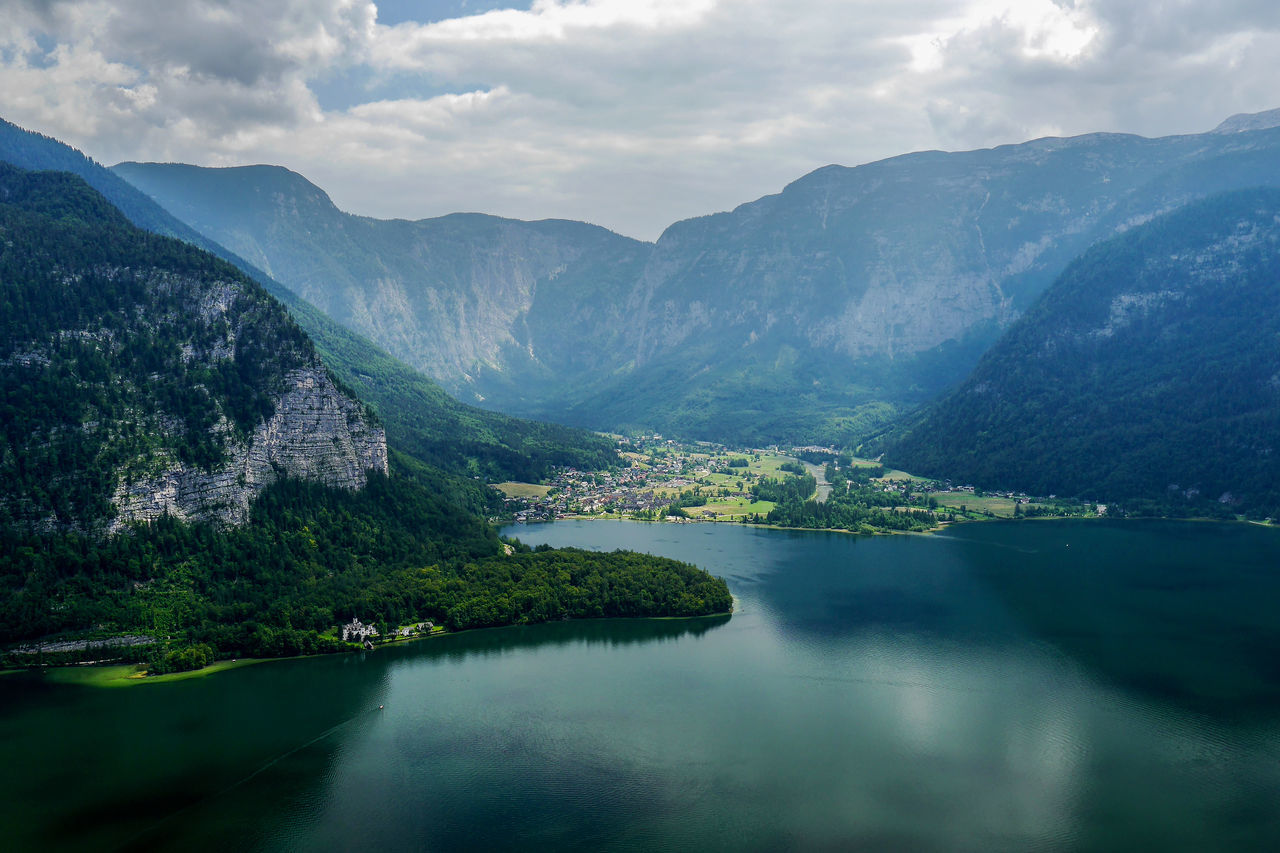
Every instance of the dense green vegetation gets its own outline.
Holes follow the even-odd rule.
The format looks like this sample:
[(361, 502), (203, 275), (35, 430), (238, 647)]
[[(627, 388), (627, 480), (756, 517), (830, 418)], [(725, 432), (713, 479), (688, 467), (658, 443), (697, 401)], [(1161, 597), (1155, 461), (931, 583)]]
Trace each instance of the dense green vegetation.
[(816, 478), (806, 473), (801, 476), (778, 478), (764, 478), (752, 485), (750, 491), (756, 501), (770, 501), (778, 503), (804, 502), (814, 495), (816, 488)]
[(553, 467), (561, 465), (594, 471), (618, 464), (611, 441), (584, 430), (516, 418), (465, 405), (447, 395), (437, 383), (391, 356), (365, 338), (346, 329), (248, 261), (193, 230), (125, 180), (60, 142), (0, 120), (0, 160), (26, 169), (55, 170), (79, 175), (138, 227), (154, 233), (173, 236), (210, 251), (237, 267), (283, 302), (319, 350), (327, 366), (343, 384), (352, 389), (381, 415), (391, 444), (420, 461), (453, 473), (495, 481), (511, 480), (541, 481)]
[(886, 463), (919, 473), (973, 485), (1105, 501), (1113, 505), (1109, 513), (1280, 516), (1280, 381), (1275, 358), (1280, 319), (1280, 191), (1253, 190), (1217, 196), (1155, 220), (1092, 249), (1078, 260), (981, 361), (966, 384), (929, 411), (914, 429), (885, 454)]
[(346, 647), (331, 634), (334, 627), (355, 617), (389, 627), (426, 618), (456, 629), (585, 617), (706, 615), (731, 609), (726, 584), (688, 565), (638, 554), (517, 550), (505, 556), (491, 526), (407, 478), (374, 476), (366, 488), (355, 493), (287, 479), (271, 486), (254, 502), (250, 523), (228, 531), (166, 519), (117, 537), (22, 534), (9, 527), (0, 533), (0, 643), (92, 630), (105, 635), (140, 632), (166, 638), (168, 653), (180, 654), (160, 668), (182, 668), (186, 649), (206, 645), (219, 655), (272, 656), (331, 651)]
[(827, 465), (825, 476), (832, 489), (825, 502), (812, 499), (816, 486), (816, 478), (807, 474), (802, 477), (789, 477), (781, 480), (767, 479), (753, 486), (751, 492), (756, 499), (774, 501), (778, 504), (765, 516), (756, 520), (784, 527), (845, 530), (863, 533), (928, 530), (936, 526), (937, 519), (932, 510), (936, 503), (931, 504), (927, 496), (914, 494), (909, 483), (900, 491), (883, 489), (870, 485), (870, 479), (884, 475), (883, 466), (864, 466), (837, 469), (835, 465)]
[[(185, 243), (138, 230), (81, 180), (65, 173), (31, 173), (0, 163), (0, 392), (0, 477), (7, 485), (0, 499), (0, 522), (50, 520), (56, 525), (92, 526), (110, 515), (109, 501), (117, 480), (145, 474), (157, 460), (173, 459), (209, 470), (221, 464), (228, 435), (248, 435), (259, 421), (270, 416), (288, 371), (316, 360), (307, 337), (269, 295), (230, 266)], [(210, 299), (226, 301), (225, 312), (205, 310)], [(231, 431), (213, 429), (225, 418)]]

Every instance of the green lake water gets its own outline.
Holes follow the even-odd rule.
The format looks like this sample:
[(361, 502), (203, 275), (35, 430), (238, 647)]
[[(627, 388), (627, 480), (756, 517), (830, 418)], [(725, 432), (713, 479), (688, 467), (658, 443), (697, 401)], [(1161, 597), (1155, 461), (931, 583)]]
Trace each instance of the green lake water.
[(1275, 850), (1280, 837), (1280, 531), (1251, 526), (1178, 523), (1034, 522), (961, 525), (941, 535), (866, 538), (709, 525), (570, 522), (510, 529), (528, 543), (640, 549), (693, 562), (727, 579), (739, 605), (731, 618), (571, 623), (474, 632), (363, 654), (268, 663), (188, 681), (114, 689), (63, 684), (26, 674), (0, 675), (0, 844), (6, 850), (678, 850)]

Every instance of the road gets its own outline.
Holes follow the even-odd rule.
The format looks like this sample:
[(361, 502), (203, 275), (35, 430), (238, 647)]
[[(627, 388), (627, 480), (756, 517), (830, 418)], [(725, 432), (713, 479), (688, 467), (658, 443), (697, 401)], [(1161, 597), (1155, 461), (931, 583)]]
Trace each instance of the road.
[(825, 502), (832, 490), (832, 486), (828, 482), (825, 477), (825, 466), (821, 466), (801, 461), (801, 464), (806, 468), (808, 472), (814, 476), (817, 481), (816, 500), (819, 503)]

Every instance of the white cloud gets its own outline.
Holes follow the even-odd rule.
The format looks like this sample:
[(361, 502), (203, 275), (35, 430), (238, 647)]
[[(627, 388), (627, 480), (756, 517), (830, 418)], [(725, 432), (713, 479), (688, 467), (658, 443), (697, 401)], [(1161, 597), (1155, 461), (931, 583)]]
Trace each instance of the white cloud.
[[(1280, 55), (1280, 6), (1255, 0), (1130, 2), (1119, 0), (539, 0), (527, 9), (503, 9), (425, 24), (377, 25), (373, 4), (362, 0), (131, 0), (11, 0), (0, 27), (0, 87), (4, 117), (71, 142), (99, 159), (174, 159), (209, 164), (274, 161), (301, 171), (329, 191), (341, 206), (375, 216), (427, 216), (465, 209), (531, 218), (555, 216), (585, 219), (648, 238), (677, 218), (736, 206), (829, 162), (852, 164), (917, 149), (980, 147), (1048, 134), (1111, 130), (1156, 134), (1207, 129), (1228, 114), (1274, 107), (1274, 56)], [(338, 77), (347, 82), (338, 103), (325, 86)]]
[(475, 42), (520, 42), (565, 41), (589, 32), (628, 29), (663, 31), (690, 27), (700, 22), (717, 4), (716, 0), (536, 0), (529, 10), (503, 9), (425, 24), (403, 23), (389, 29), (381, 39), (383, 50), (379, 52), (378, 60), (397, 66), (431, 67), (430, 51), (433, 47)]

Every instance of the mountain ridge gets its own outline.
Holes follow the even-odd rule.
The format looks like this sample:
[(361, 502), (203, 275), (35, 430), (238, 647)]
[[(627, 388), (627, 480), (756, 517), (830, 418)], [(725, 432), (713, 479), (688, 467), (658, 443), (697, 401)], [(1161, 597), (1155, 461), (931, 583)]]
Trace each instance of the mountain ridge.
[(402, 447), (419, 461), (467, 479), (456, 479), (448, 490), (479, 512), (491, 502), (485, 490), (472, 487), (470, 478), (543, 480), (554, 465), (599, 469), (618, 462), (611, 440), (554, 424), (522, 420), (468, 406), (448, 396), (437, 383), (397, 360), (365, 338), (341, 326), (252, 263), (187, 226), (131, 184), (60, 141), (0, 120), (0, 162), (10, 162), (21, 168), (63, 170), (83, 178), (136, 225), (152, 232), (176, 237), (214, 253), (234, 265), (284, 303), (319, 348), (328, 367), (379, 411), (394, 446)]
[[(557, 234), (558, 248), (532, 262), (529, 236), (538, 223), (502, 222), (523, 237), (431, 232), (418, 223), (344, 216), (342, 234), (332, 223), (322, 246), (309, 228), (289, 204), (258, 206), (255, 245), (290, 286), (300, 286), (280, 264), (305, 245), (309, 263), (338, 270), (329, 284), (312, 276), (310, 297), (341, 322), (369, 336), (461, 397), (504, 411), (601, 429), (650, 428), (748, 444), (782, 441), (854, 444), (964, 377), (982, 352), (1090, 244), (1209, 193), (1259, 184), (1280, 185), (1280, 128), (1155, 138), (1105, 133), (1046, 138), (966, 152), (917, 152), (854, 167), (827, 166), (800, 177), (778, 192), (724, 211), (671, 224), (654, 244), (605, 242), (584, 248), (582, 234)], [(175, 211), (184, 192), (167, 167), (131, 164), (119, 172)], [(192, 222), (222, 221), (209, 235), (228, 239), (229, 223), (246, 216), (213, 191), (208, 208), (184, 217)], [(224, 174), (183, 167), (212, 186)]]

